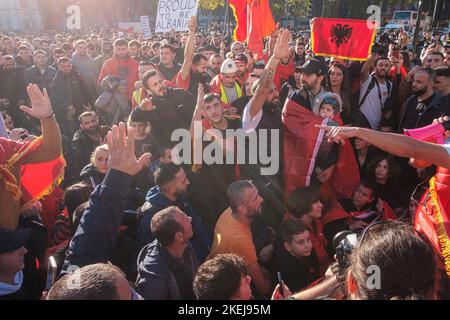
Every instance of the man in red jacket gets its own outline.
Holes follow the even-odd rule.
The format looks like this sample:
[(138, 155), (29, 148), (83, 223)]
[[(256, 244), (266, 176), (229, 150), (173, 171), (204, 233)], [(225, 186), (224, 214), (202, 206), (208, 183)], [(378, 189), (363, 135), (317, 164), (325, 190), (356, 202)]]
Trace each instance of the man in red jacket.
[(114, 75), (119, 77), (127, 81), (127, 99), (131, 101), (136, 82), (139, 80), (139, 62), (133, 59), (129, 55), (128, 42), (124, 39), (119, 39), (114, 42), (114, 57), (106, 61), (102, 67), (98, 81), (99, 85), (104, 78), (109, 75)]

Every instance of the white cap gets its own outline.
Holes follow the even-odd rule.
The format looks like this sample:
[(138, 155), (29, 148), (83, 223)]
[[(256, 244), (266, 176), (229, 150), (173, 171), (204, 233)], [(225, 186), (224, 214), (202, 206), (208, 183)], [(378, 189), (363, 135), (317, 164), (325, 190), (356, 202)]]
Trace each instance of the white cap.
[(228, 58), (223, 62), (221, 67), (220, 72), (224, 74), (234, 73), (238, 71), (236, 64), (232, 59)]

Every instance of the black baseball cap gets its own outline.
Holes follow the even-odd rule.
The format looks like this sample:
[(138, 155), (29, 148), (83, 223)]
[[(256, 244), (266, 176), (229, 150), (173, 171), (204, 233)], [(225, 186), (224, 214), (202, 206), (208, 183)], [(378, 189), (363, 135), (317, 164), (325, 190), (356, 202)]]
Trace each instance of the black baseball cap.
[(26, 229), (22, 229), (13, 231), (6, 229), (0, 227), (0, 254), (11, 252), (16, 250), (24, 246), (28, 240), (31, 230), (30, 228)]
[(322, 63), (316, 59), (312, 59), (308, 61), (301, 67), (296, 69), (303, 73), (308, 74), (315, 74), (319, 76), (321, 75), (325, 75), (325, 69)]
[(236, 62), (241, 62), (246, 64), (248, 63), (248, 59), (246, 55), (244, 54), (238, 54), (233, 60)]

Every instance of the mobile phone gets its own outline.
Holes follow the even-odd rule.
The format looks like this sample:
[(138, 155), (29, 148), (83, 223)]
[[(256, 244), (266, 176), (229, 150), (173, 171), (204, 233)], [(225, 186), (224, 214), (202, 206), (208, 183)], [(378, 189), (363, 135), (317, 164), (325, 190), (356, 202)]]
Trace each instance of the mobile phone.
[(279, 290), (280, 294), (284, 296), (283, 285), (282, 277), (281, 276), (281, 272), (277, 272), (277, 277), (280, 288)]
[(56, 280), (57, 276), (57, 266), (55, 258), (52, 256), (49, 257), (47, 274), (46, 287), (46, 291), (50, 290), (51, 286), (52, 287)]

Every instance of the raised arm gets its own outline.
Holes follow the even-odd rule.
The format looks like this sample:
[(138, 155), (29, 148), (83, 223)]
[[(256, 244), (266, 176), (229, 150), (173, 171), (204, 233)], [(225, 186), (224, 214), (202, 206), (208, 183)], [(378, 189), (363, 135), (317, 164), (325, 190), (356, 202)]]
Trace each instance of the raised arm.
[(250, 108), (249, 113), (250, 117), (253, 118), (261, 111), (266, 98), (271, 88), (272, 88), (274, 76), (277, 68), (281, 60), (282, 60), (289, 56), (289, 46), (290, 32), (287, 30), (282, 30), (280, 34), (277, 39), (274, 49), (273, 54), (270, 59), (267, 65), (263, 74), (260, 79), (258, 88), (249, 103)]
[(183, 80), (187, 79), (190, 73), (191, 68), (195, 52), (195, 47), (194, 42), (195, 34), (197, 27), (197, 18), (194, 16), (192, 16), (189, 21), (188, 24), (189, 31), (189, 35), (184, 52), (184, 61), (181, 70), (181, 76)]
[(450, 169), (450, 156), (445, 148), (441, 145), (416, 140), (405, 135), (381, 132), (363, 128), (349, 127), (340, 127), (318, 126), (327, 131), (327, 136), (330, 142), (340, 142), (346, 139), (356, 137), (366, 141), (372, 145), (391, 154), (402, 157), (408, 157)]
[(366, 62), (365, 62), (361, 71), (361, 82), (365, 82), (368, 78), (370, 71), (374, 64), (375, 58), (374, 54), (373, 56), (372, 54)]
[(37, 85), (32, 84), (32, 85), (27, 86), (27, 90), (31, 103), (31, 108), (25, 106), (21, 106), (20, 109), (32, 117), (40, 119), (42, 130), (42, 145), (29, 157), (22, 163), (34, 163), (45, 162), (53, 160), (61, 155), (62, 151), (62, 143), (60, 130), (56, 121), (48, 93), (46, 88), (42, 93)]
[(107, 139), (110, 151), (109, 163), (110, 169), (103, 181), (90, 196), (89, 205), (85, 210), (79, 226), (70, 244), (68, 254), (64, 263), (62, 274), (66, 273), (90, 264), (107, 262), (110, 257), (124, 213), (127, 195), (134, 176), (149, 162), (151, 155), (147, 153), (143, 155), (137, 161), (134, 151), (134, 128), (128, 128), (128, 138), (125, 124), (120, 123), (119, 127), (115, 125), (108, 134)]

